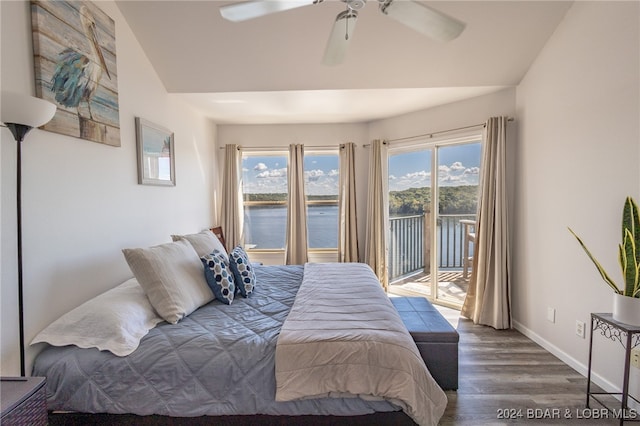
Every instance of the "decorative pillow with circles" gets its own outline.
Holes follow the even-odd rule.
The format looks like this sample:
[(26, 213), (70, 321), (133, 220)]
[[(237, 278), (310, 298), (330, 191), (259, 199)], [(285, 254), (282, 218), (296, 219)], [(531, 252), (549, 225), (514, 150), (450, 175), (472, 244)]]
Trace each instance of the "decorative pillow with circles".
[(236, 288), (235, 285), (234, 275), (229, 267), (229, 263), (225, 255), (220, 250), (214, 250), (213, 253), (202, 256), (201, 260), (204, 266), (204, 272), (207, 283), (213, 292), (216, 299), (225, 304), (230, 305), (233, 301)]
[(237, 288), (242, 295), (242, 296), (247, 297), (252, 294), (256, 284), (256, 280), (254, 271), (247, 254), (241, 246), (236, 246), (229, 254), (229, 263), (235, 279)]

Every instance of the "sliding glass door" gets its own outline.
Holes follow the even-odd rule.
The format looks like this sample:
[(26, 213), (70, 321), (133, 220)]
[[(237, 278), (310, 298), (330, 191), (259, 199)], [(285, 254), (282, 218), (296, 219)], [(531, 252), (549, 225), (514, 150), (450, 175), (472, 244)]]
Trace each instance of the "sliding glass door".
[(474, 227), (477, 202), (481, 152), (480, 134), (469, 137), (445, 140), (434, 143), (421, 143), (410, 146), (392, 146), (389, 151), (389, 272), (390, 292), (402, 295), (421, 295), (439, 303), (458, 308), (462, 305), (467, 290), (473, 251)]

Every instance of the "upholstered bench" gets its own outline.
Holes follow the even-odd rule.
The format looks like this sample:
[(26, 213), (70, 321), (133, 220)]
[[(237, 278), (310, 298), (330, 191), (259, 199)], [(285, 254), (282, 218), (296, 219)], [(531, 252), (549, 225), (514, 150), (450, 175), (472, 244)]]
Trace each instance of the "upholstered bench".
[(458, 349), (459, 335), (453, 327), (427, 299), (420, 297), (391, 297), (390, 299), (396, 308), (409, 332), (414, 340), (427, 367), (434, 378), (444, 390), (456, 390), (458, 386)]

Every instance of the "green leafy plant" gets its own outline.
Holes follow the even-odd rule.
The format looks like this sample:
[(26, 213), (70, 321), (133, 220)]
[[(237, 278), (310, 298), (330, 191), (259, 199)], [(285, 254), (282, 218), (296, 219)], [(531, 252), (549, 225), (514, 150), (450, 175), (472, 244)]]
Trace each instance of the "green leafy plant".
[(587, 255), (594, 264), (603, 279), (615, 292), (629, 297), (640, 298), (640, 219), (636, 202), (631, 197), (627, 197), (624, 205), (622, 219), (622, 242), (619, 246), (619, 253), (618, 258), (622, 271), (622, 275), (624, 282), (624, 286), (618, 286), (591, 253), (582, 240), (570, 227), (569, 230), (579, 242)]

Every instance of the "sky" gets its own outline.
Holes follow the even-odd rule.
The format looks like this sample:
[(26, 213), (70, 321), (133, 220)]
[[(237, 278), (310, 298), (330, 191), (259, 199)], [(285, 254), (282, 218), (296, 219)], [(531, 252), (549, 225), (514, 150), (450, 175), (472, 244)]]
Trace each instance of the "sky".
[[(479, 180), (479, 167), (481, 159), (481, 143), (457, 145), (440, 147), (438, 151), (438, 182), (440, 186), (477, 185)], [(397, 154), (389, 153), (389, 190), (394, 191), (431, 186), (432, 160), (432, 150), (416, 150)]]
[[(249, 193), (287, 193), (287, 155), (264, 155), (256, 156), (252, 155), (243, 157), (242, 165), (244, 192)], [(304, 162), (305, 178), (306, 185), (305, 190), (308, 195), (338, 195), (339, 162), (337, 154), (325, 155), (306, 154)]]
[[(440, 147), (438, 151), (438, 181), (441, 186), (478, 185), (479, 167), (481, 159), (481, 143), (455, 145)], [(245, 155), (242, 161), (244, 193), (287, 193), (287, 156), (279, 153), (275, 155)], [(431, 186), (431, 150), (415, 150), (397, 154), (389, 153), (389, 190), (392, 191)], [(339, 163), (337, 154), (326, 155), (306, 154), (304, 168), (307, 195), (338, 195)]]

